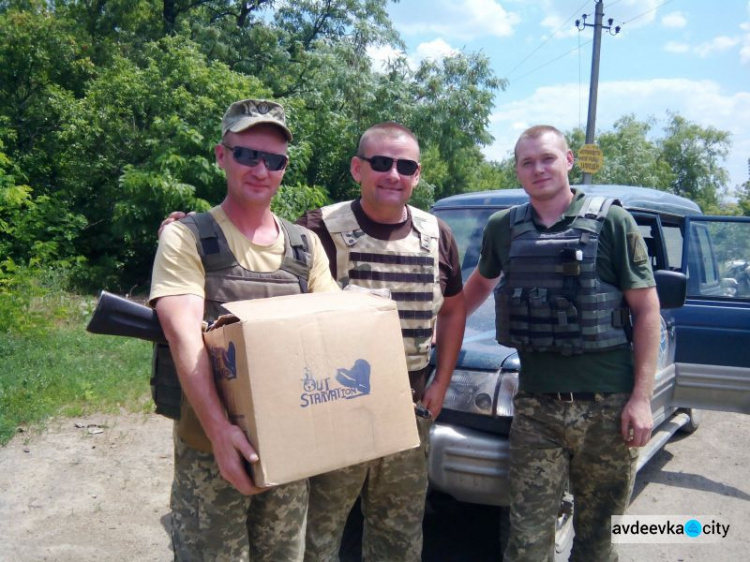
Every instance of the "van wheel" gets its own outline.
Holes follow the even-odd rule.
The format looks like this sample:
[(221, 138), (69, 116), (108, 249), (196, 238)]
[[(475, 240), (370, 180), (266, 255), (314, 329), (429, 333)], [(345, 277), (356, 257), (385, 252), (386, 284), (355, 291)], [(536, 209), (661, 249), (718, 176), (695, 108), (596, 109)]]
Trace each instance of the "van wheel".
[(681, 427), (679, 431), (684, 433), (691, 434), (695, 432), (699, 427), (701, 423), (702, 419), (702, 410), (695, 408), (691, 408), (683, 410), (688, 414), (690, 419), (688, 423)]

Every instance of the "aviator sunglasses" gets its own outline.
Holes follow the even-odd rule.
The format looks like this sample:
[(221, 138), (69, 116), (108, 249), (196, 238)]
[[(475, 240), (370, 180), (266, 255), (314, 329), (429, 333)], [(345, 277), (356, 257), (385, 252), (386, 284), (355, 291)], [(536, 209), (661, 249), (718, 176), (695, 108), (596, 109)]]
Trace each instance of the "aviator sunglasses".
[(255, 167), (263, 160), (268, 171), (279, 171), (285, 169), (287, 162), (287, 156), (279, 154), (256, 150), (240, 146), (231, 146), (221, 143), (223, 146), (232, 151), (233, 158), (239, 164), (250, 167)]
[(411, 176), (415, 174), (419, 166), (418, 162), (407, 159), (395, 159), (391, 157), (377, 155), (369, 158), (364, 156), (359, 156), (360, 159), (368, 162), (373, 170), (377, 172), (386, 172), (391, 170), (395, 160), (397, 172), (401, 175), (406, 176)]

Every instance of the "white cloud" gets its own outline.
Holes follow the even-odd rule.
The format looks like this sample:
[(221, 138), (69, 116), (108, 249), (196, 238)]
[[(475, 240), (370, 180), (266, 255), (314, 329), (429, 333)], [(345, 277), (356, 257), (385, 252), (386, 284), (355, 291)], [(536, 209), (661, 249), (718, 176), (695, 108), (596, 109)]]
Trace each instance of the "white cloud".
[(373, 69), (377, 72), (384, 72), (389, 61), (392, 61), (406, 56), (403, 51), (394, 48), (386, 45), (387, 46), (369, 46), (367, 49), (367, 54), (371, 60), (373, 65)]
[(707, 58), (717, 53), (723, 52), (736, 46), (740, 43), (739, 39), (735, 37), (719, 36), (708, 42), (706, 42), (696, 46), (693, 50), (702, 58)]
[[(595, 2), (586, 2), (582, 4), (580, 0), (541, 0), (541, 6), (543, 15), (542, 26), (555, 32), (555, 37), (568, 37), (578, 32), (574, 24), (575, 20), (582, 20), (582, 15), (586, 14), (586, 21), (587, 25), (593, 24), (595, 20)], [(658, 12), (658, 7), (664, 0), (619, 0), (615, 2), (605, 3), (603, 7), (605, 26), (609, 18), (613, 19), (613, 27), (628, 22), (623, 31), (645, 26), (653, 22)]]
[(454, 48), (444, 40), (441, 37), (432, 41), (422, 43), (418, 45), (412, 54), (407, 56), (403, 51), (389, 46), (368, 47), (367, 53), (371, 60), (375, 71), (380, 72), (384, 72), (389, 62), (401, 58), (405, 59), (407, 63), (412, 69), (416, 69), (421, 61), (426, 59), (431, 60), (438, 60), (461, 52)]
[(742, 46), (740, 50), (740, 60), (743, 65), (750, 63), (750, 1), (748, 4), (748, 20), (740, 25), (740, 29), (744, 32), (742, 39)]
[(677, 11), (678, 12), (672, 12), (662, 17), (661, 22), (664, 27), (671, 28), (682, 28), (686, 27), (687, 23), (687, 19), (685, 15), (681, 12)]
[(513, 34), (520, 20), (518, 13), (506, 11), (497, 0), (436, 0), (434, 8), (430, 13), (422, 14), (420, 22), (403, 24), (398, 27), (405, 34), (432, 34), (468, 40), (483, 36), (507, 37)]
[(690, 45), (686, 43), (678, 42), (674, 41), (670, 41), (665, 44), (664, 49), (668, 52), (680, 54), (690, 52)]
[(459, 51), (449, 45), (442, 37), (429, 42), (419, 44), (416, 49), (412, 57), (412, 58), (417, 60), (430, 59), (441, 59), (445, 57), (457, 54)]
[[(685, 79), (660, 79), (656, 80), (603, 82), (598, 86), (597, 131), (611, 130), (615, 121), (624, 115), (633, 114), (641, 121), (654, 116), (661, 124), (666, 120), (668, 110), (676, 112), (686, 119), (702, 126), (728, 131), (732, 134), (732, 145), (729, 156), (723, 165), (730, 172), (730, 186), (747, 181), (747, 159), (750, 152), (750, 92), (724, 93), (717, 83), (709, 80), (697, 81)], [(582, 93), (579, 84), (562, 84), (557, 86), (539, 88), (530, 96), (525, 99), (498, 105), (491, 118), (490, 132), (495, 136), (495, 143), (484, 150), (487, 157), (496, 160), (506, 158), (512, 149), (519, 133), (528, 126), (545, 123), (567, 131), (576, 127), (586, 128), (588, 89)]]

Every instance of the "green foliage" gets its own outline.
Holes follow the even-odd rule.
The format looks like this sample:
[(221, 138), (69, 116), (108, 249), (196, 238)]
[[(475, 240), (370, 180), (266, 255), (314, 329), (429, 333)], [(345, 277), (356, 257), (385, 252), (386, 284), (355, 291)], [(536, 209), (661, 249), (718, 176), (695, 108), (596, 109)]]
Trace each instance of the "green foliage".
[[(175, 36), (147, 44), (134, 60), (119, 57), (91, 83), (86, 97), (70, 109), (65, 125), (59, 135), (65, 166), (60, 175), (60, 184), (76, 209), (87, 217), (89, 227), (79, 244), (94, 266), (113, 265), (120, 281), (115, 287), (124, 291), (147, 282), (156, 241), (156, 231), (161, 219), (172, 209), (203, 210), (221, 201), (225, 193), (223, 175), (214, 162), (213, 148), (220, 138), (219, 117), (230, 103), (252, 92), (260, 97), (266, 94), (257, 80), (236, 74), (220, 63), (209, 63), (193, 43)], [(110, 280), (93, 278), (91, 289), (105, 284)]]
[(4, 366), (0, 373), (0, 446), (8, 441), (19, 426), (35, 425), (54, 415), (72, 415), (123, 407), (132, 411), (151, 407), (147, 397), (151, 346), (146, 342), (125, 338), (94, 336), (83, 331), (95, 307), (95, 300), (66, 293), (69, 271), (63, 268), (20, 267), (7, 259), (0, 263), (0, 360)]
[(750, 216), (750, 181), (747, 182), (739, 187), (737, 195), (738, 195), (738, 214), (745, 216)]
[(656, 144), (648, 139), (654, 123), (653, 118), (643, 122), (637, 121), (633, 115), (627, 115), (615, 122), (613, 131), (600, 134), (597, 143), (605, 155), (605, 166), (596, 176), (597, 183), (628, 185), (641, 185), (663, 190), (669, 189), (675, 175), (667, 163), (660, 156), (660, 151)]
[(65, 324), (49, 330), (42, 336), (24, 337), (14, 334), (0, 338), (0, 356), (4, 367), (0, 374), (0, 445), (5, 444), (15, 433), (17, 427), (42, 424), (52, 416), (76, 416), (99, 411), (118, 411), (122, 408), (132, 411), (146, 411), (152, 408), (148, 391), (151, 345), (141, 340), (91, 335), (85, 332), (83, 325), (86, 318), (80, 313), (70, 316)]
[(728, 172), (718, 164), (727, 156), (730, 142), (730, 134), (725, 131), (720, 131), (712, 127), (702, 127), (687, 120), (676, 114), (670, 114), (666, 129), (667, 135), (660, 144), (663, 158), (668, 164), (675, 175), (669, 190), (693, 200), (703, 208), (716, 206), (718, 202), (718, 191), (728, 183)]
[(272, 209), (276, 214), (293, 222), (302, 215), (305, 211), (323, 206), (328, 203), (325, 190), (316, 186), (309, 186), (301, 184), (297, 184), (293, 186), (283, 185), (272, 202)]
[[(272, 207), (281, 215), (292, 219), (308, 208), (357, 196), (360, 190), (350, 177), (349, 165), (362, 132), (375, 123), (394, 119), (416, 132), (422, 149), (423, 175), (411, 202), (427, 210), (436, 199), (461, 192), (517, 186), (512, 159), (488, 163), (479, 149), (492, 141), (487, 129), (494, 96), (507, 85), (495, 76), (484, 54), (463, 52), (410, 67), (405, 56), (396, 56), (382, 69), (374, 67), (368, 53), (377, 47), (404, 48), (387, 14), (387, 0), (301, 0), (296, 2), (213, 0), (189, 2), (142, 0), (69, 1), (11, 0), (0, 11), (0, 248), (6, 282), (16, 264), (32, 268), (39, 264), (65, 271), (65, 280), (86, 293), (104, 288), (137, 294), (147, 290), (159, 222), (171, 209), (204, 210), (224, 199), (225, 178), (213, 159), (220, 117), (232, 101), (248, 97), (269, 97), (283, 102), (294, 137), (284, 185)], [(650, 185), (689, 196), (708, 209), (718, 208), (727, 173), (719, 166), (729, 144), (724, 132), (700, 128), (675, 115), (669, 118), (664, 139), (653, 139), (654, 124), (625, 116), (599, 138), (606, 162), (596, 181)], [(583, 143), (582, 131), (573, 131), (570, 140), (575, 150)], [(747, 198), (740, 198), (735, 209), (747, 209)], [(576, 168), (572, 181), (581, 179)]]

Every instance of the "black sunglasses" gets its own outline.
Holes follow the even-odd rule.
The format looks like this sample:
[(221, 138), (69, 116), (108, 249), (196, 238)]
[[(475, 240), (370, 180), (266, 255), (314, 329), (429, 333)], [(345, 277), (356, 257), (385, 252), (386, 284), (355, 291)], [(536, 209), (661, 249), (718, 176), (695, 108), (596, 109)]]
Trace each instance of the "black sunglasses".
[(359, 156), (360, 159), (368, 162), (373, 170), (379, 172), (386, 172), (391, 170), (395, 160), (397, 172), (401, 175), (406, 176), (412, 176), (417, 172), (419, 165), (417, 161), (405, 159), (396, 159), (385, 156), (376, 155), (369, 158), (364, 156)]
[(288, 159), (286, 155), (272, 153), (251, 149), (246, 147), (238, 146), (231, 147), (223, 143), (220, 143), (226, 148), (232, 150), (232, 154), (235, 161), (240, 164), (250, 167), (256, 166), (263, 160), (268, 171), (278, 171), (282, 170), (286, 167)]

